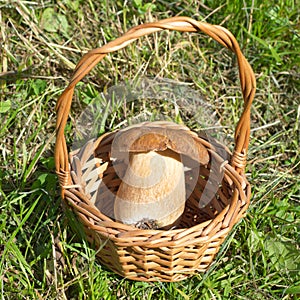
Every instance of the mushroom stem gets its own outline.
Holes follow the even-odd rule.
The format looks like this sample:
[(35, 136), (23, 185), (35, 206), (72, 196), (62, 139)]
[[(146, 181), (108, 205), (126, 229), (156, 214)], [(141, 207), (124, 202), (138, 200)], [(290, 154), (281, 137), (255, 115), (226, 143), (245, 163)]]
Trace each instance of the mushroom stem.
[(117, 221), (128, 224), (135, 224), (141, 222), (141, 220), (149, 220), (156, 223), (158, 227), (162, 227), (167, 228), (174, 225), (184, 211), (185, 199), (184, 167), (180, 159), (180, 155), (172, 150), (168, 150), (155, 152), (155, 151), (136, 153), (130, 153), (130, 163), (117, 193), (114, 208), (115, 217)]

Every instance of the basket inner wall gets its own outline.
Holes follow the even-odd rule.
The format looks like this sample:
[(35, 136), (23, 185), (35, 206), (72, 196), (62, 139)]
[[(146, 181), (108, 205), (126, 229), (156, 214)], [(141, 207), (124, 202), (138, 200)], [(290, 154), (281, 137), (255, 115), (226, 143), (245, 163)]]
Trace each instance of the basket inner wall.
[[(79, 185), (81, 191), (85, 193), (90, 202), (98, 208), (100, 212), (114, 221), (114, 200), (119, 187), (121, 183), (121, 178), (125, 173), (127, 166), (123, 161), (111, 161), (110, 156), (111, 144), (113, 139), (114, 133), (110, 133), (103, 138), (100, 137), (97, 141), (89, 141), (85, 146), (78, 150), (70, 153), (72, 176), (75, 185)], [(199, 169), (186, 169), (185, 176), (187, 199), (184, 212), (179, 223), (176, 228), (188, 228), (215, 218), (226, 206), (230, 205), (235, 186), (224, 172), (226, 173), (224, 166), (225, 159), (214, 159), (212, 154), (211, 159), (208, 165), (205, 166), (201, 165)], [(229, 155), (227, 151), (225, 155)]]

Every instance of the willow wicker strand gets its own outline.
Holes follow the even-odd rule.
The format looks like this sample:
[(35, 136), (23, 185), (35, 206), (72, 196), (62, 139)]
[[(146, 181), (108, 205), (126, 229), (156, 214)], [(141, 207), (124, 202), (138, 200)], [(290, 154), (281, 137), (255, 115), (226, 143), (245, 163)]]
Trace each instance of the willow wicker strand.
[[(90, 51), (82, 57), (77, 66), (68, 86), (57, 101), (57, 113), (55, 157), (56, 169), (62, 191), (62, 196), (66, 202), (76, 213), (86, 232), (88, 240), (99, 249), (98, 256), (102, 262), (111, 269), (121, 275), (134, 280), (152, 281), (156, 280), (167, 281), (176, 281), (181, 280), (197, 272), (206, 270), (212, 262), (222, 243), (234, 225), (243, 217), (250, 202), (250, 186), (244, 175), (250, 131), (250, 109), (255, 93), (255, 78), (251, 67), (243, 55), (235, 38), (229, 31), (222, 27), (201, 22), (185, 17), (176, 17), (155, 22), (136, 26), (120, 37), (102, 47)], [(202, 31), (216, 41), (236, 54), (239, 70), (241, 88), (244, 101), (244, 108), (235, 130), (235, 148), (231, 155), (223, 145), (218, 146), (192, 133), (194, 141), (206, 147), (210, 154), (211, 159), (217, 161), (217, 167), (210, 164), (201, 168), (196, 187), (187, 187), (191, 193), (187, 201), (181, 224), (178, 228), (171, 230), (144, 230), (116, 222), (101, 211), (94, 204), (99, 195), (105, 200), (108, 195), (114, 195), (118, 189), (120, 181), (109, 159), (111, 144), (116, 132), (104, 134), (95, 141), (91, 141), (77, 151), (68, 154), (64, 131), (67, 122), (75, 86), (86, 74), (109, 53), (120, 50), (140, 37), (166, 29), (187, 32), (195, 32)], [(220, 179), (221, 183), (216, 194), (208, 205), (200, 209), (199, 202), (204, 189)], [(223, 147), (230, 157), (228, 162), (218, 151), (217, 147)], [(192, 175), (187, 172), (187, 178)]]
[[(244, 100), (244, 109), (239, 122), (236, 128), (235, 137), (235, 148), (232, 160), (232, 164), (240, 171), (244, 171), (249, 140), (250, 130), (250, 108), (254, 97), (256, 86), (255, 78), (251, 67), (244, 57), (234, 36), (227, 30), (220, 26), (199, 22), (187, 17), (176, 17), (152, 23), (139, 25), (130, 30), (122, 36), (103, 46), (103, 47), (92, 50), (82, 57), (77, 66), (69, 85), (59, 99), (57, 103), (57, 139), (55, 151), (56, 165), (56, 169), (59, 173), (61, 170), (65, 173), (69, 172), (68, 159), (68, 153), (66, 143), (64, 136), (64, 132), (71, 104), (75, 86), (89, 71), (109, 53), (120, 50), (140, 37), (152, 33), (160, 31), (165, 29), (186, 32), (193, 32), (202, 31), (236, 54), (238, 62), (241, 86)], [(241, 162), (240, 156), (244, 157), (244, 161)], [(236, 167), (235, 161), (239, 162)]]

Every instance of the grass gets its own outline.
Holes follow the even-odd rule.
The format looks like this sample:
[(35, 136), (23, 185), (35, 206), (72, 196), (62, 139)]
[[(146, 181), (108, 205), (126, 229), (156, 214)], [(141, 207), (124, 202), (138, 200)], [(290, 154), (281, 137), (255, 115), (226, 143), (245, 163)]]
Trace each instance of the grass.
[[(203, 5), (199, 1), (185, 0), (176, 2), (156, 1), (146, 3), (138, 0), (128, 2), (116, 1), (9, 1), (1, 0), (0, 5), (1, 46), (0, 65), (0, 147), (1, 153), (0, 188), (0, 299), (297, 299), (300, 293), (299, 224), (300, 208), (299, 158), (300, 80), (300, 31), (299, 6), (295, 0), (279, 0), (273, 3), (261, 0), (245, 1), (205, 1)], [(245, 219), (234, 229), (208, 273), (177, 283), (152, 283), (134, 282), (123, 279), (108, 270), (95, 259), (96, 253), (80, 234), (73, 234), (74, 227), (81, 228), (73, 217), (63, 210), (54, 168), (53, 156), (56, 100), (66, 85), (76, 63), (85, 51), (103, 45), (134, 25), (176, 15), (184, 15), (227, 27), (234, 33), (256, 74), (258, 88), (252, 111), (252, 127), (247, 174), (253, 188), (252, 202)], [(226, 141), (232, 148), (232, 136), (242, 107), (234, 57), (215, 43), (201, 35), (164, 32), (150, 36), (105, 59), (83, 81), (77, 89), (66, 133), (68, 144), (72, 145), (75, 122), (83, 109), (109, 87), (126, 79), (132, 79), (139, 74), (150, 77), (157, 76), (190, 83), (193, 88), (201, 92), (223, 127)], [(124, 120), (124, 112), (116, 106), (113, 114), (108, 114), (103, 123), (102, 132), (118, 127)], [(166, 114), (167, 103), (161, 102), (160, 106), (151, 104), (149, 108)], [(191, 127), (197, 130), (197, 124), (181, 111), (180, 116)], [(132, 112), (139, 113), (139, 105)]]

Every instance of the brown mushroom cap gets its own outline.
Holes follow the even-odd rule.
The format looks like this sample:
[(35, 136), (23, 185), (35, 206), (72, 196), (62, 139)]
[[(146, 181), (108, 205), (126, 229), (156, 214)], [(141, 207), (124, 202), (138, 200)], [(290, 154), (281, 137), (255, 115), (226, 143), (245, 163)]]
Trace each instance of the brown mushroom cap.
[(164, 121), (157, 121), (155, 122), (146, 122), (131, 126), (121, 130), (115, 136), (112, 147), (113, 151), (127, 153), (131, 152), (133, 153), (155, 151), (163, 151), (169, 149), (179, 154), (182, 154), (204, 165), (208, 164), (209, 160), (209, 154), (207, 149), (201, 144), (195, 141), (192, 132), (185, 126), (176, 124), (176, 123)]

